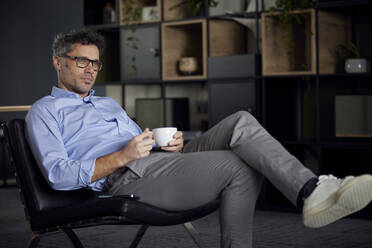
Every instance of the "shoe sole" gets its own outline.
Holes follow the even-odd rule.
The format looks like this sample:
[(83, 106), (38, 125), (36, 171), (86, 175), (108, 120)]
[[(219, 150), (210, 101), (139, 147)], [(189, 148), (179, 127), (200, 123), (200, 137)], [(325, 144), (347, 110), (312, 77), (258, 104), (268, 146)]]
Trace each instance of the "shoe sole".
[(371, 202), (372, 198), (372, 175), (362, 175), (351, 180), (337, 191), (333, 194), (326, 200), (319, 205), (303, 213), (303, 221), (304, 225), (308, 227), (315, 228), (325, 226), (341, 218), (358, 211), (365, 207)]

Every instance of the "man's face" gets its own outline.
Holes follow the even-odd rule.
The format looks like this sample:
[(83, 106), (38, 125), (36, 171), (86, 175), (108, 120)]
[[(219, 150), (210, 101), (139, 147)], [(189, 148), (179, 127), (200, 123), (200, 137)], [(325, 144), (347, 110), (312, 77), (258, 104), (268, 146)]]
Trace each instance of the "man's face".
[(94, 68), (91, 62), (84, 68), (78, 67), (76, 59), (71, 58), (73, 57), (84, 58), (91, 60), (98, 61), (99, 59), (99, 51), (96, 45), (86, 45), (76, 44), (73, 49), (65, 54), (71, 57), (62, 57), (56, 56), (53, 58), (55, 67), (58, 73), (58, 85), (60, 88), (68, 90), (76, 93), (83, 97), (87, 96), (90, 90), (93, 86), (95, 82), (98, 72), (97, 68)]

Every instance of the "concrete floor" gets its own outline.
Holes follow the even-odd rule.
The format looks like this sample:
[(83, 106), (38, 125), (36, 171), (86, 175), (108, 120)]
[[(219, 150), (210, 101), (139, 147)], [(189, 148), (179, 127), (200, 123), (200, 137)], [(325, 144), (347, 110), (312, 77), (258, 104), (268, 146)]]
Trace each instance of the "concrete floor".
[[(296, 213), (265, 211), (257, 211), (254, 222), (253, 247), (258, 248), (324, 248), (332, 247), (341, 248), (372, 248), (372, 220), (367, 220), (352, 218), (344, 219), (321, 229), (310, 229), (303, 227), (300, 215)], [(23, 208), (19, 199), (18, 190), (14, 187), (0, 189), (0, 248), (19, 248), (27, 247), (31, 234), (23, 213)], [(92, 247), (128, 247), (130, 242), (138, 227), (134, 226), (101, 226), (75, 230), (86, 248)], [(169, 227), (150, 227), (138, 247), (160, 248), (169, 247), (181, 248), (196, 247), (181, 225)], [(199, 231), (207, 247), (219, 247), (218, 212), (194, 222), (195, 226)], [(47, 236), (41, 240), (39, 247), (58, 248), (72, 247), (62, 232), (55, 235)]]

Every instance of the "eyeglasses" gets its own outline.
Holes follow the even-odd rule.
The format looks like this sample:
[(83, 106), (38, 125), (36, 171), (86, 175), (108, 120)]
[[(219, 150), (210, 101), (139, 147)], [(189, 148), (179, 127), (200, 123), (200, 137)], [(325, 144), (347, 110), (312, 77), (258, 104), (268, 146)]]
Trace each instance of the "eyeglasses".
[(83, 57), (73, 56), (65, 55), (60, 56), (63, 57), (71, 59), (76, 61), (76, 66), (80, 68), (85, 68), (90, 64), (88, 63), (92, 63), (93, 69), (95, 71), (99, 71), (101, 70), (103, 65), (101, 61), (97, 60), (91, 60), (87, 58)]

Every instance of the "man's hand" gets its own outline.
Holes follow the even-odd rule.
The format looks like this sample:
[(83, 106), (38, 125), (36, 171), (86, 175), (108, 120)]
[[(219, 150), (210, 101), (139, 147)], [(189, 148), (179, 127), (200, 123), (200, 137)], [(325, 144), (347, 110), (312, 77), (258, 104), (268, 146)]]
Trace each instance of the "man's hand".
[(170, 141), (168, 145), (169, 146), (165, 146), (161, 147), (161, 149), (167, 151), (172, 152), (176, 152), (180, 151), (183, 147), (184, 146), (183, 133), (181, 131), (177, 131), (173, 136), (174, 140)]
[(151, 131), (150, 133), (148, 128), (143, 133), (133, 138), (128, 142), (124, 148), (118, 151), (101, 157), (96, 160), (94, 173), (91, 179), (92, 183), (93, 182), (107, 176), (128, 163), (136, 159), (148, 156), (152, 148), (153, 140), (153, 136)]
[(126, 162), (125, 164), (129, 162), (140, 158), (147, 157), (150, 153), (151, 149), (152, 151), (153, 137), (152, 132), (150, 132), (148, 128), (146, 128), (143, 133), (131, 139), (127, 144), (122, 150), (122, 154), (123, 158), (125, 158)]

